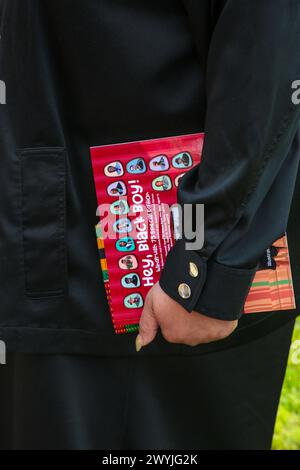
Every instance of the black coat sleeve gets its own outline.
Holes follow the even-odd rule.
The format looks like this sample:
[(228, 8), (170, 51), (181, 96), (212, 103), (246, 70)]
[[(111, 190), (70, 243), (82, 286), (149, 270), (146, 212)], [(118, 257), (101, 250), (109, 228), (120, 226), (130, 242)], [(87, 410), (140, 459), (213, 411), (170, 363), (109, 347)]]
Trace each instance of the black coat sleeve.
[[(211, 37), (206, 69), (207, 104), (205, 130), (206, 136), (201, 164), (191, 170), (181, 179), (178, 191), (179, 204), (204, 204), (204, 224), (205, 238), (203, 248), (197, 251), (187, 250), (184, 237), (177, 241), (169, 253), (159, 281), (163, 290), (189, 311), (195, 310), (209, 316), (226, 320), (238, 319), (242, 313), (244, 304), (261, 256), (268, 247), (285, 232), (294, 189), (299, 158), (299, 132), (300, 106), (292, 101), (293, 82), (300, 78), (300, 2), (295, 0), (229, 0), (221, 2), (223, 7), (219, 13)], [(178, 286), (183, 283), (188, 284), (190, 291), (183, 299)], [(193, 277), (190, 272), (190, 262), (198, 266), (198, 275)], [(194, 2), (186, 0), (187, 9), (193, 8)]]

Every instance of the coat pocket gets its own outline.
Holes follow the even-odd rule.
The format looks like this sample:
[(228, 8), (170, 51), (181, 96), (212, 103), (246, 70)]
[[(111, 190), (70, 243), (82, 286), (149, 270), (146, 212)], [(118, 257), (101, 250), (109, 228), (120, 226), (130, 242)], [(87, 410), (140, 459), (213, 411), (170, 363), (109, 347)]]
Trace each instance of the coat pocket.
[(65, 241), (66, 205), (65, 187), (66, 183), (66, 153), (64, 148), (48, 148), (23, 149), (19, 151), (21, 167), (21, 196), (23, 248), (23, 263), (24, 269), (25, 291), (28, 296), (37, 298), (63, 295), (66, 287), (66, 245)]

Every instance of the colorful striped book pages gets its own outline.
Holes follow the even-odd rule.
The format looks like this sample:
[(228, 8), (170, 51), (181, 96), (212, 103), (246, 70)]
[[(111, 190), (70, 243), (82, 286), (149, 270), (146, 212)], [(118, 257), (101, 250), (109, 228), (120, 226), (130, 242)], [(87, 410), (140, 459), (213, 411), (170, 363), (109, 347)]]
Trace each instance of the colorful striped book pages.
[[(181, 177), (194, 166), (200, 163), (204, 139), (203, 133), (107, 145), (91, 148), (91, 156), (97, 197), (99, 222), (96, 227), (96, 231), (101, 269), (115, 333), (119, 334), (137, 331), (146, 295), (151, 287), (158, 281), (168, 252), (174, 244), (176, 225), (171, 208), (176, 208), (177, 198), (177, 188)], [(244, 314), (296, 308), (295, 303), (287, 239), (286, 234), (270, 247), (263, 257), (244, 306)]]
[(296, 308), (291, 268), (289, 254), (287, 235), (285, 235), (276, 241), (266, 252), (261, 261), (245, 303), (244, 310), (246, 314), (252, 313), (294, 309)]

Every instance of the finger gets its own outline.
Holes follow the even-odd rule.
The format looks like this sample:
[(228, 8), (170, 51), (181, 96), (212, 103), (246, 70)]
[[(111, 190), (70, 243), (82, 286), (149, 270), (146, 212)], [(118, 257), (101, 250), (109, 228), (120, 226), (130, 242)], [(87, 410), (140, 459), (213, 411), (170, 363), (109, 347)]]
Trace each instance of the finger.
[(136, 341), (137, 349), (138, 351), (142, 347), (147, 345), (151, 343), (154, 339), (157, 333), (159, 325), (156, 319), (153, 311), (151, 298), (147, 295), (144, 308), (140, 319), (139, 328), (139, 334)]

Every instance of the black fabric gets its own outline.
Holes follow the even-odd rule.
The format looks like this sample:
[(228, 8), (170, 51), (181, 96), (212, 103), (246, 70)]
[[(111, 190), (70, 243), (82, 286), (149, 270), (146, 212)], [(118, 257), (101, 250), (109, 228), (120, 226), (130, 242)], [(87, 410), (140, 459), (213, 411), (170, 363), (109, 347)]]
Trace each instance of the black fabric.
[(21, 202), (23, 237), (23, 254), (25, 287), (26, 295), (34, 297), (45, 297), (51, 295), (62, 295), (66, 286), (66, 265), (65, 228), (66, 209), (65, 194), (65, 155), (63, 149), (26, 149), (19, 152), (21, 163), (21, 181), (22, 195)]
[[(233, 268), (256, 268), (264, 251), (285, 232), (299, 163), (299, 132), (300, 106), (294, 105), (291, 98), (293, 81), (300, 75), (300, 60), (294, 45), (300, 46), (300, 4), (296, 2), (285, 4), (280, 1), (240, 1), (228, 0), (220, 3), (207, 54), (205, 77), (207, 102), (204, 128), (206, 135), (201, 164), (187, 173), (180, 181), (178, 189), (178, 199), (181, 205), (201, 203), (205, 205), (205, 238), (204, 247), (196, 252), (208, 265), (216, 261), (226, 266), (228, 283), (237, 276)], [(207, 278), (209, 297), (203, 289), (193, 301), (193, 309), (209, 316), (226, 319), (232, 317), (239, 318), (250, 283), (250, 279), (245, 284), (246, 273), (234, 284), (235, 295), (223, 295), (212, 297), (213, 285), (222, 285), (225, 269), (214, 272), (212, 287)], [(186, 0), (185, 4), (188, 11), (199, 14), (199, 5), (192, 1)], [(185, 307), (185, 301), (174, 295), (174, 289), (164, 283), (166, 292)], [(164, 269), (171, 282), (174, 266), (170, 262)], [(185, 250), (186, 265), (191, 255), (189, 251)], [(212, 8), (219, 2), (212, 1)]]
[[(209, 265), (227, 267), (212, 276), (193, 281), (193, 303), (188, 308), (196, 308), (210, 316), (239, 315), (251, 279), (246, 275), (235, 281), (235, 295), (227, 287), (225, 295), (211, 295), (227, 271), (226, 286), (239, 270), (254, 271), (262, 254), (285, 229), (287, 225), (297, 309), (280, 314), (257, 314), (240, 320), (240, 330), (228, 340), (208, 347), (214, 349), (228, 347), (262, 334), (261, 321), (265, 321), (265, 334), (299, 313), (300, 278), (299, 265), (299, 179), (296, 175), (299, 159), (299, 107), (291, 102), (292, 82), (299, 77), (300, 3), (275, 0), (248, 1), (138, 0), (42, 0), (0, 0), (0, 79), (6, 83), (7, 99), (5, 105), (0, 105), (0, 339), (6, 340), (8, 351), (95, 354), (135, 354), (134, 339), (131, 335), (121, 338), (114, 335), (99, 266), (99, 259), (95, 237), (96, 201), (89, 148), (97, 145), (206, 131), (206, 140), (201, 168), (192, 169), (181, 180), (178, 193), (180, 202), (205, 203), (205, 244), (200, 253), (181, 252), (182, 265), (164, 272), (165, 287), (172, 297), (177, 291), (177, 280), (185, 276), (190, 255), (208, 265), (201, 273), (210, 272)], [(65, 148), (65, 195), (57, 175), (50, 176), (59, 158), (46, 151), (51, 172), (41, 177), (50, 184), (51, 204), (31, 193), (25, 209), (27, 213), (46, 213), (65, 198), (65, 214), (57, 210), (57, 221), (31, 220), (30, 245), (22, 219), (22, 160), (18, 150)], [(199, 354), (207, 351), (207, 345), (191, 349), (165, 343), (160, 337), (142, 354)], [(35, 290), (47, 290), (44, 296), (27, 296), (26, 284)], [(53, 246), (56, 231), (60, 263), (52, 270), (56, 250)], [(24, 239), (31, 269), (24, 275)], [(40, 173), (46, 155), (39, 154), (34, 172)], [(48, 239), (39, 266), (37, 261), (44, 239)], [(64, 287), (64, 258), (66, 262), (67, 283)], [(60, 291), (59, 295), (46, 295), (50, 292)], [(43, 263), (47, 272), (40, 272)]]
[[(194, 310), (211, 317), (229, 321), (237, 319), (242, 316), (242, 310), (257, 268), (247, 269), (230, 268), (213, 260), (207, 263), (195, 251), (185, 251), (184, 245), (185, 239), (178, 239), (173, 248), (168, 254), (166, 262), (159, 281), (161, 288), (188, 311)], [(180, 296), (177, 287), (182, 283), (187, 283), (191, 289), (191, 297), (183, 300)], [(192, 277), (189, 273), (189, 262), (196, 264), (199, 273), (199, 277)]]
[(0, 449), (107, 449), (123, 449), (127, 450), (146, 449), (270, 449), (274, 424), (294, 322), (290, 321), (287, 325), (260, 339), (233, 349), (200, 356), (188, 357), (119, 357), (113, 358), (72, 356), (9, 354), (6, 366), (0, 367)]

